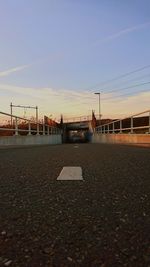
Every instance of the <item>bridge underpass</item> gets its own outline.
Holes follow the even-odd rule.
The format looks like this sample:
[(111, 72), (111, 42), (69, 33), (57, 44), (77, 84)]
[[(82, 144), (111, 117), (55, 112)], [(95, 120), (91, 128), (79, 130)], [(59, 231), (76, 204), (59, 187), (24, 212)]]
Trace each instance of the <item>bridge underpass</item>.
[(93, 130), (91, 126), (91, 121), (82, 121), (78, 122), (65, 123), (64, 122), (63, 129), (64, 138), (63, 138), (65, 143), (83, 142), (90, 142), (91, 140), (91, 135)]
[[(150, 201), (150, 182), (149, 178), (150, 168), (150, 150), (146, 148), (119, 145), (93, 144), (62, 144), (64, 145), (46, 146), (29, 146), (17, 148), (4, 148), (0, 150), (0, 201), (1, 205), (0, 210), (0, 252), (1, 250), (0, 263), (1, 266), (30, 267), (40, 266), (44, 267), (57, 266), (113, 266), (118, 267), (123, 266), (138, 267), (149, 266), (150, 258), (149, 249)], [(57, 181), (57, 178), (64, 166), (72, 166), (81, 167), (82, 171), (83, 181)]]

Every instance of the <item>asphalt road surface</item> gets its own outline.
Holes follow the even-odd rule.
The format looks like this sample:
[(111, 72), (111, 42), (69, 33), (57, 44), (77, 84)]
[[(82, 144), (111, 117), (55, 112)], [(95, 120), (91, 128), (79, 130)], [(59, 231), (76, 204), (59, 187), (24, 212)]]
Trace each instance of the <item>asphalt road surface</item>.
[[(149, 148), (118, 145), (86, 144), (81, 144), (77, 146), (73, 144), (63, 145), (0, 149), (0, 262), (0, 266), (21, 267), (66, 267), (70, 266), (97, 267), (116, 267), (120, 266), (137, 267), (150, 267), (150, 261), (150, 152)], [(64, 166), (81, 166), (83, 173), (84, 181), (57, 181), (57, 177)]]

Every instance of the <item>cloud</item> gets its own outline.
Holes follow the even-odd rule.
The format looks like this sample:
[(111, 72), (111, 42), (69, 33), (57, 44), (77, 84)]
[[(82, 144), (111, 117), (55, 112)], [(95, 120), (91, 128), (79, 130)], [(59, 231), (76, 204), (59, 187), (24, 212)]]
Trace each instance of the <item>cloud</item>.
[(144, 28), (148, 26), (150, 26), (150, 22), (145, 22), (147, 23), (139, 24), (138, 25), (128, 28), (124, 29), (112, 35), (110, 35), (105, 38), (99, 40), (94, 43), (95, 45), (99, 45), (99, 44), (111, 41), (116, 39), (131, 32), (133, 32), (140, 29)]
[(18, 72), (34, 65), (45, 62), (51, 59), (52, 60), (58, 60), (63, 58), (63, 54), (58, 54), (54, 55), (48, 55), (47, 57), (40, 59), (38, 59), (29, 64), (23, 65), (16, 67), (3, 71), (0, 72), (0, 77), (3, 77), (8, 76), (13, 73)]
[[(60, 119), (60, 114), (62, 114), (66, 117), (74, 117), (82, 115), (86, 116), (91, 114), (92, 108), (98, 114), (98, 98), (89, 92), (83, 91), (77, 91), (61, 89), (56, 91), (54, 88), (43, 87), (39, 88), (17, 86), (5, 84), (0, 84), (1, 111), (9, 112), (9, 106), (11, 101), (15, 104), (37, 106), (39, 107), (39, 113), (41, 116), (45, 115), (54, 114), (52, 115)], [(119, 118), (143, 111), (150, 108), (149, 102), (150, 96), (150, 91), (147, 93), (145, 88), (145, 92), (138, 92), (134, 94), (136, 95), (123, 96), (118, 99), (111, 99), (105, 100), (101, 97), (101, 106), (102, 114), (103, 118)], [(16, 114), (23, 111), (15, 110)], [(114, 97), (116, 94), (107, 95)], [(20, 113), (21, 117), (23, 115)]]
[(31, 64), (26, 64), (28, 65), (24, 65), (9, 69), (5, 71), (1, 71), (0, 73), (0, 77), (2, 77), (10, 75), (12, 73), (17, 72), (29, 67)]

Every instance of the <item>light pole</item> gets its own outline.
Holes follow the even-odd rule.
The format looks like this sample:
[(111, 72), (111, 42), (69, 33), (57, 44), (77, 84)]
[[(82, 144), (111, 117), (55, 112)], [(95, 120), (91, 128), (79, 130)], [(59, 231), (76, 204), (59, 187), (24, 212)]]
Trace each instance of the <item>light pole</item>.
[(97, 92), (93, 94), (99, 95), (99, 126), (101, 123), (101, 112), (100, 99), (100, 92)]
[(12, 101), (10, 104), (11, 117), (11, 127), (12, 125), (12, 121), (13, 123), (12, 116)]

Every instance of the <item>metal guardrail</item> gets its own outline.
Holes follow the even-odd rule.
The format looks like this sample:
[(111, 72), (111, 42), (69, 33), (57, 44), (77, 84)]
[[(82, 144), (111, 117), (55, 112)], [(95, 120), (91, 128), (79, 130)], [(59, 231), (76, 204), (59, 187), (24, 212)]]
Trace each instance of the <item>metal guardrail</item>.
[[(13, 115), (3, 112), (0, 111), (0, 116), (1, 114), (9, 117), (15, 121), (16, 122), (9, 125), (7, 126), (9, 127), (1, 127), (2, 125), (0, 127), (0, 131), (9, 131), (14, 133), (14, 135), (19, 135), (19, 132), (25, 132), (29, 135), (31, 135), (33, 133), (37, 135), (41, 134), (42, 135), (46, 135), (59, 134), (61, 133), (61, 129), (57, 128), (58, 127), (47, 125), (49, 124), (35, 123), (36, 122), (28, 119), (27, 119), (14, 115)], [(19, 120), (21, 120), (28, 124), (28, 129), (24, 129), (18, 128), (22, 125), (23, 127), (23, 124), (19, 124)], [(33, 129), (32, 125), (33, 123), (35, 127)], [(40, 129), (41, 128), (43, 129)]]
[[(136, 133), (138, 133), (138, 130), (144, 130), (145, 133), (149, 133), (150, 135), (150, 110), (146, 110), (146, 111), (136, 114), (132, 115), (132, 116), (117, 120), (110, 122), (109, 123), (98, 126), (95, 128), (95, 132), (100, 134), (104, 134), (108, 133), (109, 134), (113, 133), (113, 134), (117, 133), (121, 133), (125, 132), (133, 134), (136, 130)], [(139, 116), (145, 114), (148, 113), (148, 125), (140, 126), (134, 126), (134, 118)], [(125, 120), (129, 120), (130, 127), (123, 127)], [(146, 131), (147, 130), (149, 131)]]

